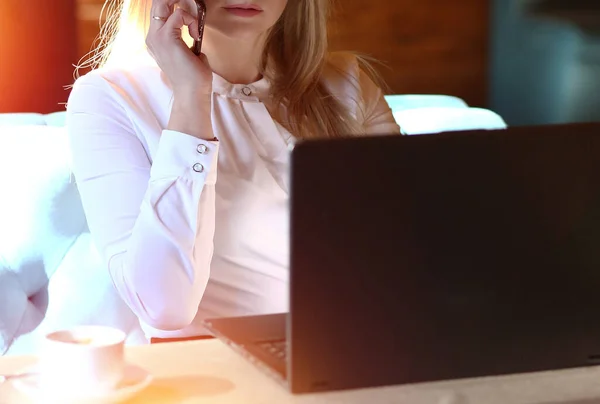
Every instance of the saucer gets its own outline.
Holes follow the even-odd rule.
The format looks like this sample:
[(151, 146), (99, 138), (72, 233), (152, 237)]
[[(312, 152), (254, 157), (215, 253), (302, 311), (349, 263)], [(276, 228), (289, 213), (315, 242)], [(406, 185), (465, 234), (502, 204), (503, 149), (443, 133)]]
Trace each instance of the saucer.
[(74, 396), (71, 391), (70, 395), (68, 391), (58, 395), (54, 394), (52, 396), (40, 386), (39, 374), (35, 374), (35, 368), (31, 370), (32, 374), (31, 376), (15, 379), (12, 382), (13, 387), (18, 391), (34, 402), (69, 404), (97, 404), (118, 403), (129, 399), (143, 390), (152, 382), (152, 375), (140, 367), (128, 364), (125, 368), (124, 376), (120, 383), (112, 390), (105, 393), (91, 395), (83, 394), (85, 395), (78, 394)]

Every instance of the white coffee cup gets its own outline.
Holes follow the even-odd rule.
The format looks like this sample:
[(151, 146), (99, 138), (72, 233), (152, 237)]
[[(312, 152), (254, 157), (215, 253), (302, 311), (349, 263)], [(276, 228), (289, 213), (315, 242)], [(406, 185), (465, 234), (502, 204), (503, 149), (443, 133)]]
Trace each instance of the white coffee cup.
[(104, 394), (116, 388), (119, 383), (123, 378), (125, 365), (124, 356), (124, 343), (127, 336), (122, 331), (108, 327), (96, 326), (79, 326), (71, 329), (56, 331), (45, 336), (38, 366), (41, 387), (47, 393), (74, 396)]

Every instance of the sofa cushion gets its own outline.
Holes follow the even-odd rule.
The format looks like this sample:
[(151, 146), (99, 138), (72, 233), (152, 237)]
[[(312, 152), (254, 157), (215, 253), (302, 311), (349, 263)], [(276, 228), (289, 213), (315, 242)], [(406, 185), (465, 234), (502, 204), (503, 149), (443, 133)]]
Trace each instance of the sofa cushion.
[(10, 126), (33, 125), (60, 126), (65, 126), (66, 122), (66, 112), (57, 112), (48, 114), (30, 113), (10, 113), (0, 114), (0, 126)]
[(420, 108), (469, 108), (469, 105), (462, 99), (454, 96), (429, 94), (405, 94), (401, 95), (386, 95), (385, 98), (390, 108), (394, 112)]
[(505, 122), (498, 114), (490, 110), (478, 108), (453, 108), (430, 107), (424, 108), (409, 109), (394, 112), (394, 117), (401, 128), (402, 133), (408, 135), (429, 134), (454, 131), (481, 130), (495, 130), (508, 128)]
[(35, 125), (15, 126), (0, 126), (0, 343), (0, 355), (6, 351), (15, 338), (36, 328), (43, 318), (48, 302), (47, 289), (48, 281), (73, 243), (87, 227), (78, 192), (69, 168), (67, 133), (64, 127)]

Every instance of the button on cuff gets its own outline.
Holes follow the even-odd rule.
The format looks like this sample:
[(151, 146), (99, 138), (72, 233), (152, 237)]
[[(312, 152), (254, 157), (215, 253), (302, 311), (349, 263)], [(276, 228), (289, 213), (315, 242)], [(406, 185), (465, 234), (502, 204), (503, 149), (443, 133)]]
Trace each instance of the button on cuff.
[(209, 150), (207, 146), (204, 144), (199, 144), (196, 149), (199, 154), (207, 154)]
[(168, 130), (163, 130), (159, 143), (157, 153), (153, 157), (151, 172), (151, 180), (163, 179), (177, 177), (183, 177), (193, 181), (205, 181), (206, 184), (214, 184), (216, 181), (218, 156), (219, 145), (218, 141), (206, 141), (180, 132)]

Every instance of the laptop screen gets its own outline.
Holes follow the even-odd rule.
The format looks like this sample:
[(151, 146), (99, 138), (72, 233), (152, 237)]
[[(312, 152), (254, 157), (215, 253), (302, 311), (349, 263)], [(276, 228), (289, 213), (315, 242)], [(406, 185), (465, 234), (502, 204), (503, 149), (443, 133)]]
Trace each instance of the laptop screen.
[(505, 130), (418, 136), (389, 136), (299, 143), (293, 154), (291, 209), (291, 297), (293, 357), (304, 358), (293, 363), (295, 375), (312, 374), (311, 378), (342, 385), (350, 380), (368, 383), (407, 382), (539, 370), (586, 364), (600, 349), (600, 324), (597, 320), (600, 292), (600, 124), (513, 128)]

